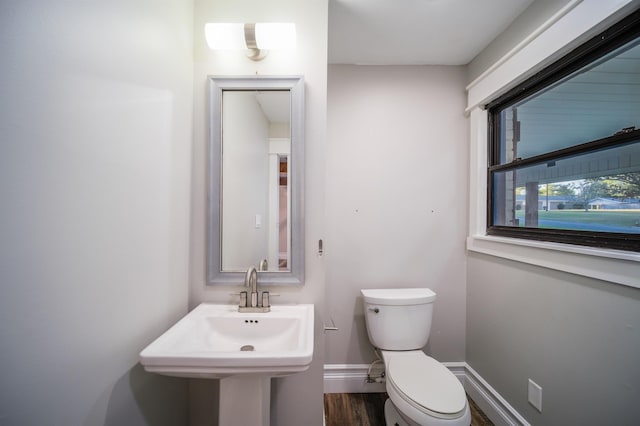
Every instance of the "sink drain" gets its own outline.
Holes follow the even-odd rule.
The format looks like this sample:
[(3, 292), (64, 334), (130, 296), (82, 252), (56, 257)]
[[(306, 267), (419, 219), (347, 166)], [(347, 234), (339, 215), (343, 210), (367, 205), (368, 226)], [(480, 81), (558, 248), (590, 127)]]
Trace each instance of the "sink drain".
[(240, 348), (241, 351), (254, 351), (254, 349), (255, 349), (253, 345), (245, 345)]

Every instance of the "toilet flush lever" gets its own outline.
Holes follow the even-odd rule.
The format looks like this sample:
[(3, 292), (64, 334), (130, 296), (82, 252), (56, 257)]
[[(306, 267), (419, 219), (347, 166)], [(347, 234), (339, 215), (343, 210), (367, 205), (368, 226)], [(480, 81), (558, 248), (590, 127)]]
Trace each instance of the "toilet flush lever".
[(378, 312), (379, 314), (379, 308), (377, 307), (369, 307), (368, 310), (372, 311), (377, 314)]

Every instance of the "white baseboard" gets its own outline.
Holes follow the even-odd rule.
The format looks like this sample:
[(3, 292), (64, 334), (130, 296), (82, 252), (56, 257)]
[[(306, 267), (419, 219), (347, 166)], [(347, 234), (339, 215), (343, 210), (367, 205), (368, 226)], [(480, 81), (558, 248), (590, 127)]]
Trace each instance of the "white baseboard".
[(374, 393), (385, 392), (385, 383), (366, 383), (367, 375), (369, 364), (325, 364), (324, 369), (324, 393)]
[[(444, 362), (443, 364), (459, 379), (467, 393), (496, 426), (508, 426), (515, 425), (530, 426), (528, 422), (493, 388), (474, 370), (465, 362)], [(385, 383), (367, 383), (368, 364), (324, 364), (324, 393), (377, 393), (385, 391)]]
[(509, 426), (514, 425), (531, 426), (528, 422), (493, 388), (474, 370), (465, 362), (466, 380), (465, 389), (467, 393), (496, 426)]

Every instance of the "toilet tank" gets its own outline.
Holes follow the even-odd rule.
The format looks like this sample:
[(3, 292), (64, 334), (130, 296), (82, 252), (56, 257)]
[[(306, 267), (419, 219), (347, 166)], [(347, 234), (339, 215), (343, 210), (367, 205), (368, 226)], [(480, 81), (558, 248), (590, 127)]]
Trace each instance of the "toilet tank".
[(433, 306), (436, 296), (434, 292), (427, 288), (403, 288), (399, 289), (362, 289), (364, 304), (366, 326), (370, 342), (377, 348), (385, 350), (413, 350), (420, 349), (426, 345), (430, 333), (432, 318)]

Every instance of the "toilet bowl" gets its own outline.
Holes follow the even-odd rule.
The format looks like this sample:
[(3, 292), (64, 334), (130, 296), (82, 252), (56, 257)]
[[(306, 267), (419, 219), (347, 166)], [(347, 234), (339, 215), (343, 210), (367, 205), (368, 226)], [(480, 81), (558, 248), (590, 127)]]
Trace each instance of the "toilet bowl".
[(385, 404), (385, 421), (388, 426), (470, 426), (471, 416), (464, 389), (456, 377), (443, 365), (427, 355), (420, 349), (426, 345), (431, 327), (433, 303), (437, 295), (428, 288), (412, 288), (410, 289), (361, 289), (364, 301), (365, 320), (370, 341), (380, 352), (385, 365), (386, 388), (389, 398)]
[(389, 415), (386, 420), (388, 425), (411, 426), (468, 426), (471, 421), (470, 412), (464, 389), (458, 379), (442, 364), (418, 350), (402, 352), (382, 351), (382, 356), (385, 363), (386, 381), (386, 388), (389, 400), (385, 408), (385, 415), (389, 410)]

